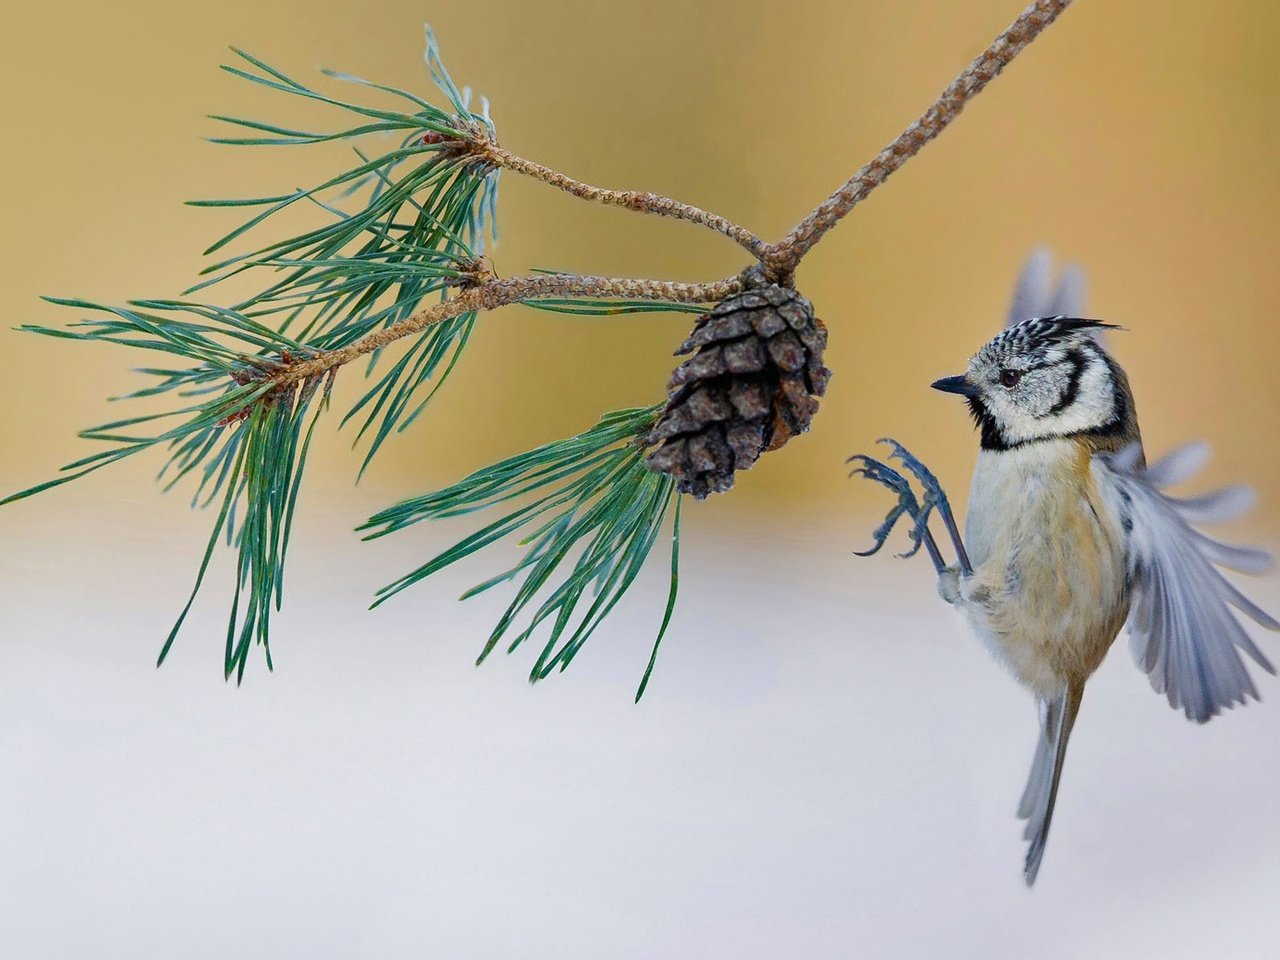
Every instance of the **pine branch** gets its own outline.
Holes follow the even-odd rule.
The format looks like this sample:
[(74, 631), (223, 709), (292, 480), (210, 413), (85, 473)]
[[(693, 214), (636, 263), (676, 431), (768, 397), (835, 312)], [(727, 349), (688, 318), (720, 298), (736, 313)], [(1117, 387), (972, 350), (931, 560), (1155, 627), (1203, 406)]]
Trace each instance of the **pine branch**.
[[(643, 312), (634, 305), (635, 301), (657, 301), (666, 305), (710, 303), (719, 301), (741, 289), (742, 279), (735, 277), (699, 284), (668, 281), (554, 274), (501, 279), (487, 279), (394, 325), (380, 329), (345, 347), (290, 364), (271, 375), (275, 383), (285, 385), (323, 374), (385, 347), (402, 338), (422, 332), (452, 318), (481, 309), (490, 310), (517, 302), (530, 303), (546, 299), (563, 301), (567, 298), (623, 298), (622, 302), (632, 304), (625, 309), (614, 303), (615, 312)], [(592, 307), (588, 304), (571, 304), (584, 312)]]
[(851, 212), (853, 208), (938, 135), (957, 117), (969, 100), (976, 96), (1023, 50), (1070, 5), (1071, 0), (1034, 0), (1003, 33), (950, 84), (917, 120), (799, 223), (779, 242), (770, 246), (762, 257), (772, 275), (785, 276), (793, 272), (803, 258), (825, 234)]
[(494, 165), (541, 181), (579, 198), (640, 212), (684, 220), (698, 224), (729, 237), (758, 259), (767, 251), (767, 245), (749, 230), (720, 215), (653, 193), (641, 191), (620, 191), (597, 187), (575, 179), (543, 165), (515, 155), (491, 142), (481, 149), (481, 156)]
[(537, 179), (574, 196), (591, 201), (696, 223), (731, 238), (765, 265), (770, 277), (784, 277), (792, 273), (809, 250), (862, 200), (946, 128), (957, 117), (967, 102), (981, 92), (1011, 61), (1065, 10), (1072, 0), (1035, 0), (1001, 35), (950, 84), (917, 120), (775, 244), (766, 243), (746, 228), (719, 214), (650, 192), (614, 190), (591, 185), (546, 166), (511, 153), (489, 137), (472, 145), (476, 155), (491, 165)]
[[(390, 99), (390, 107), (346, 101), (309, 87), (240, 50), (227, 72), (273, 93), (325, 104), (346, 117), (346, 126), (319, 132), (255, 120), (215, 116), (238, 131), (214, 142), (237, 146), (350, 145), (355, 158), (344, 170), (314, 186), (252, 199), (195, 201), (198, 206), (246, 208), (253, 215), (207, 249), (218, 257), (187, 296), (238, 275), (270, 277), (257, 292), (228, 308), (189, 300), (140, 300), (118, 308), (70, 298), (52, 301), (92, 315), (65, 328), (25, 327), (44, 335), (162, 353), (165, 365), (140, 368), (150, 382), (121, 400), (170, 400), (170, 409), (116, 420), (81, 435), (107, 447), (66, 466), (63, 475), (0, 501), (17, 501), (151, 449), (166, 448), (165, 487), (194, 482), (193, 505), (220, 504), (192, 594), (160, 651), (163, 662), (192, 606), (219, 541), (236, 549), (236, 575), (226, 639), (225, 672), (240, 679), (255, 643), (271, 665), (269, 619), (282, 602), (285, 556), (309, 446), (339, 369), (364, 358), (371, 383), (341, 420), (359, 422), (356, 441), (368, 440), (362, 472), (389, 437), (413, 424), (463, 357), (481, 312), (520, 302), (547, 312), (605, 317), (658, 310), (695, 313), (696, 329), (677, 352), (691, 355), (673, 372), (668, 402), (610, 413), (587, 431), (494, 464), (451, 486), (390, 508), (368, 522), (369, 537), (387, 535), (426, 520), (498, 508), (510, 510), (383, 590), (377, 604), (501, 539), (522, 535), (523, 559), (466, 595), (517, 582), (516, 595), (489, 638), (482, 657), (508, 636), (511, 650), (542, 629), (548, 636), (530, 678), (565, 668), (630, 588), (669, 521), (672, 572), (666, 608), (637, 698), (645, 689), (673, 612), (678, 582), (680, 489), (700, 497), (732, 485), (734, 474), (808, 426), (829, 376), (822, 360), (827, 334), (808, 301), (791, 288), (796, 266), (830, 228), (928, 142), (1067, 6), (1068, 0), (1037, 0), (897, 139), (774, 245), (722, 216), (656, 194), (596, 188), (500, 148), (486, 101), (474, 111), (470, 92), (453, 84), (428, 29), (425, 60), (446, 107), (405, 91), (331, 72), (327, 76)], [(699, 224), (738, 242), (754, 260), (740, 275), (699, 283), (549, 273), (499, 279), (484, 253), (486, 235), (495, 235), (498, 176), (503, 169), (538, 179), (576, 197)], [(229, 249), (299, 205), (316, 211), (318, 226), (235, 253)]]
[[(756, 247), (759, 238), (726, 219), (662, 197), (655, 197), (654, 208), (631, 206), (622, 199), (636, 194), (593, 187), (498, 149), (495, 144), (477, 143), (474, 148), (481, 156), (496, 150), (513, 170), (534, 176), (577, 196), (703, 223), (731, 237), (758, 256), (770, 278), (787, 278), (819, 240), (860, 202), (951, 123), (969, 100), (976, 96), (1070, 4), (1071, 0), (1034, 0), (1004, 32), (949, 85), (924, 114), (797, 225), (780, 242)], [(541, 287), (543, 297), (626, 297), (691, 302), (713, 302), (740, 290), (741, 282), (730, 278), (710, 284), (672, 284), (655, 281), (579, 278), (581, 285), (572, 285), (566, 276)], [(315, 362), (338, 366), (405, 335), (414, 333), (465, 306), (460, 303), (426, 310), (407, 321), (393, 334), (381, 330), (368, 347)], [(519, 288), (523, 280), (507, 280), (485, 287), (489, 302), (469, 299), (467, 304), (490, 309), (520, 300), (540, 298), (538, 293), (512, 295), (512, 287)]]

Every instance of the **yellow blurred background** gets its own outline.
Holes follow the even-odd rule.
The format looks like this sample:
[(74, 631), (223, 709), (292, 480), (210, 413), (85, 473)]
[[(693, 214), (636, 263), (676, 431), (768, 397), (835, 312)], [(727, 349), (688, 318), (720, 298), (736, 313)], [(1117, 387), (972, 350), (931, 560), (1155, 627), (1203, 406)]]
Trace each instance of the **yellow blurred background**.
[[(1274, 957), (1280, 736), (1276, 679), (1257, 676), (1264, 701), (1195, 729), (1150, 690), (1119, 641), (1087, 694), (1039, 887), (1027, 897), (1014, 809), (1036, 733), (1031, 704), (934, 595), (928, 563), (850, 557), (886, 505), (883, 491), (845, 480), (845, 457), (893, 434), (929, 461), (961, 505), (977, 443), (962, 404), (927, 387), (955, 371), (1000, 325), (1019, 264), (1039, 244), (1088, 270), (1090, 314), (1128, 327), (1109, 341), (1133, 379), (1149, 453), (1207, 436), (1217, 451), (1204, 483), (1248, 480), (1263, 494), (1259, 511), (1229, 533), (1275, 547), (1280, 531), (1280, 342), (1273, 317), (1280, 300), (1280, 5), (1266, 1), (1078, 2), (934, 142), (818, 246), (797, 277), (830, 329), (833, 382), (811, 432), (765, 458), (727, 495), (687, 506), (681, 601), (645, 700), (631, 705), (667, 589), (660, 558), (567, 673), (530, 690), (531, 649), (470, 666), (505, 598), (451, 601), (494, 567), (482, 559), (369, 614), (371, 592), (435, 552), (471, 522), (360, 544), (351, 529), (374, 511), (501, 457), (588, 426), (602, 410), (660, 399), (687, 317), (571, 318), (512, 307), (485, 316), (453, 380), (411, 430), (389, 441), (358, 488), (350, 437), (321, 432), (309, 460), (270, 676), (255, 651), (243, 688), (220, 682), (231, 564), (221, 555), (164, 671), (149, 668), (188, 590), (211, 521), (152, 483), (159, 459), (133, 461), (0, 512), (0, 943), (28, 957), (681, 957), (1140, 957)], [(74, 431), (127, 414), (103, 399), (135, 387), (141, 355), (13, 333), (11, 325), (76, 320), (40, 293), (110, 301), (178, 295), (234, 216), (182, 206), (184, 199), (264, 195), (323, 180), (348, 159), (343, 147), (235, 148), (210, 145), (213, 112), (315, 128), (340, 119), (222, 74), (233, 43), (304, 81), (360, 95), (317, 74), (325, 66), (434, 96), (421, 61), (423, 20), (434, 24), (453, 78), (490, 96), (502, 145), (597, 185), (658, 191), (715, 210), (775, 239), (900, 131), (1015, 16), (1022, 0), (522, 2), (272, 0), (65, 2), (8, 5), (4, 46), (6, 217), (0, 240), (8, 319), (0, 334), (0, 493), (34, 484), (91, 449)], [(593, 206), (505, 174), (495, 268), (509, 277), (534, 267), (691, 280), (719, 278), (744, 266), (736, 246), (696, 227)], [(1280, 584), (1276, 573), (1242, 586), (1274, 613)], [(339, 380), (339, 407), (358, 395), (351, 372)]]
[[(434, 96), (421, 62), (421, 21), (433, 22), (454, 77), (491, 97), (501, 142), (510, 149), (600, 185), (654, 190), (717, 210), (774, 239), (897, 133), (1017, 12), (1008, 0), (956, 3), (741, 3), (266, 3), (233, 1), (201, 6), (155, 2), (28, 4), (13, 8), (3, 70), (11, 145), (2, 162), (10, 187), (2, 245), (10, 322), (58, 323), (77, 317), (36, 299), (44, 293), (104, 299), (177, 295), (201, 266), (199, 250), (235, 222), (235, 214), (183, 207), (183, 199), (259, 195), (320, 181), (347, 159), (346, 146), (262, 149), (212, 146), (199, 138), (224, 132), (204, 114), (221, 113), (305, 126), (339, 122), (337, 114), (258, 89), (216, 70), (234, 43), (305, 81), (344, 88), (317, 75), (326, 65)], [(1264, 492), (1261, 517), (1280, 519), (1280, 458), (1269, 422), (1280, 408), (1277, 242), (1280, 237), (1277, 5), (1182, 2), (1159, 5), (1086, 2), (1071, 10), (943, 134), (822, 243), (802, 267), (798, 282), (830, 327), (833, 383), (812, 431), (741, 478), (736, 491), (689, 512), (694, 525), (842, 515), (879, 506), (878, 492), (845, 481), (842, 460), (886, 433), (904, 439), (931, 462), (961, 502), (976, 443), (961, 404), (926, 389), (933, 378), (957, 371), (1000, 321), (1019, 262), (1038, 243), (1088, 269), (1091, 313), (1130, 328), (1112, 342), (1135, 382), (1145, 435), (1154, 455), (1190, 437), (1211, 437), (1218, 453), (1211, 479), (1246, 478)], [(429, 415), (385, 448), (364, 484), (385, 501), (453, 479), (480, 464), (588, 425), (602, 410), (659, 399), (687, 318), (566, 319), (515, 307), (486, 316), (465, 360)], [(696, 227), (593, 206), (508, 174), (503, 177), (496, 269), (508, 276), (539, 266), (582, 272), (695, 280), (724, 276), (744, 265), (735, 245)], [(3, 331), (0, 483), (6, 491), (37, 481), (85, 451), (73, 431), (116, 416), (102, 401), (136, 382), (125, 372), (142, 358)], [(312, 464), (309, 485), (341, 491), (359, 461), (330, 435)], [(154, 462), (94, 476), (94, 491), (136, 493)], [(56, 511), (53, 498), (20, 509)]]

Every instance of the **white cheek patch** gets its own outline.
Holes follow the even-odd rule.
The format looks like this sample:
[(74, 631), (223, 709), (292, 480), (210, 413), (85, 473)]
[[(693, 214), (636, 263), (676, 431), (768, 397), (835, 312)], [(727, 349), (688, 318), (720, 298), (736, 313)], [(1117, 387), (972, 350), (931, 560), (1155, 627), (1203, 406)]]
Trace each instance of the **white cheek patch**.
[(1006, 442), (1014, 444), (1050, 436), (1058, 436), (1098, 429), (1112, 422), (1115, 417), (1115, 389), (1110, 370), (1104, 359), (1089, 351), (1085, 356), (1074, 400), (1056, 414), (1037, 416), (1033, 411), (1037, 409), (1051, 409), (1057, 398), (1038, 398), (1039, 402), (1028, 405), (1030, 409), (1023, 409), (1013, 402), (1011, 397), (1002, 397), (996, 414)]

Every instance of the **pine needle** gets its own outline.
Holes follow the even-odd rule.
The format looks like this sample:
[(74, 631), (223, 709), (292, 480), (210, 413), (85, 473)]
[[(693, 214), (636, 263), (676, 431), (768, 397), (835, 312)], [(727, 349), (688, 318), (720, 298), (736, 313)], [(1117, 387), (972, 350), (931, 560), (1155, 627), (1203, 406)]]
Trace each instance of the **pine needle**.
[[(510, 653), (544, 627), (547, 637), (531, 671), (532, 682), (546, 678), (552, 671), (565, 669), (635, 581), (663, 527), (672, 502), (679, 502), (672, 479), (646, 469), (637, 440), (648, 432), (660, 408), (656, 406), (615, 411), (583, 433), (539, 447), (476, 472), (453, 486), (406, 501), (379, 513), (361, 527), (371, 540), (425, 521), (503, 507), (519, 500), (515, 507), (378, 592), (374, 607), (434, 574), (502, 540), (516, 541), (524, 554), (514, 566), (465, 592), (464, 599), (517, 580), (516, 594), (490, 634), (477, 662), (482, 662), (503, 639)], [(672, 584), (658, 640), (665, 632), (675, 606), (679, 530), (678, 506), (672, 532)], [(657, 653), (656, 645), (639, 692), (643, 693)]]

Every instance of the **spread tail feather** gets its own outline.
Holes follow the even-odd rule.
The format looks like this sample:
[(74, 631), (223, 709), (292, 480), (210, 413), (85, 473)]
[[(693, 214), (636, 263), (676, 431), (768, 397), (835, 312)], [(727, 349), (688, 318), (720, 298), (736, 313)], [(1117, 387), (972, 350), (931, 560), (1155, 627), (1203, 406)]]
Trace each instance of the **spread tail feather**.
[(1083, 683), (1065, 686), (1060, 696), (1042, 706), (1041, 733), (1027, 784), (1019, 804), (1018, 816), (1027, 821), (1023, 838), (1029, 841), (1023, 875), (1029, 887), (1034, 884), (1043, 857), (1053, 813), (1068, 741), (1078, 712), (1083, 692)]

